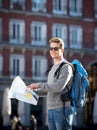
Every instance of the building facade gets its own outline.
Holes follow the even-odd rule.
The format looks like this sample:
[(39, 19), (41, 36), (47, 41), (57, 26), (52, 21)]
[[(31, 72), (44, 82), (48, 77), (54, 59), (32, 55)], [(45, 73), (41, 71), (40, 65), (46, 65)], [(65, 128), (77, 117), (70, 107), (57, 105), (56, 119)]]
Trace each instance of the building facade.
[[(97, 0), (28, 0), (0, 0), (0, 101), (1, 99), (0, 106), (0, 113), (2, 110), (2, 101), (4, 90), (6, 87), (10, 88), (13, 79), (18, 75), (24, 80), (26, 84), (32, 83), (33, 82), (46, 81), (47, 77), (45, 72), (49, 66), (52, 62), (49, 55), (49, 47), (48, 42), (50, 38), (55, 37), (60, 37), (64, 40), (65, 46), (65, 52), (64, 57), (70, 61), (74, 59), (80, 60), (87, 70), (89, 75), (90, 88), (90, 92), (91, 104), (88, 100), (84, 109), (79, 111), (78, 121), (79, 125), (81, 126), (85, 124), (92, 123), (92, 116), (94, 97), (97, 90), (97, 5)], [(25, 104), (26, 111), (25, 114), (26, 120), (29, 119), (30, 115), (33, 114), (37, 117), (38, 125), (47, 125), (46, 97), (43, 93), (40, 98), (37, 107), (29, 104)], [(12, 115), (17, 115), (17, 107), (18, 101), (12, 98)], [(25, 125), (29, 125), (29, 120), (25, 122)]]

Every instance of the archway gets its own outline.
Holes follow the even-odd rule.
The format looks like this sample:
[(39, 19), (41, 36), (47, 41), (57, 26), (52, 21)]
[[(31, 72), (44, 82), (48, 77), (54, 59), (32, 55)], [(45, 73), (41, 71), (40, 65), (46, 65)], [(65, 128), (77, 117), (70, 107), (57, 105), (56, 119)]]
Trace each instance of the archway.
[(97, 62), (92, 64), (91, 64), (87, 70), (88, 74), (89, 83), (90, 85), (89, 86), (89, 90), (87, 100), (85, 107), (85, 111), (83, 112), (85, 112), (84, 116), (85, 114), (85, 124), (92, 124), (93, 122), (93, 112), (94, 100), (95, 94), (97, 91)]

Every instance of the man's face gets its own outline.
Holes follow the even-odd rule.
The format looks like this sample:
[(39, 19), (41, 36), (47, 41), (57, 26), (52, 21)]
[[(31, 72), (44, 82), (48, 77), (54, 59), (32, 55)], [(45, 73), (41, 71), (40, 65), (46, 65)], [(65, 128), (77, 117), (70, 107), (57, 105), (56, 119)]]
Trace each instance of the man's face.
[(50, 46), (50, 51), (49, 49), (50, 53), (50, 54), (53, 59), (57, 59), (61, 57), (62, 55), (63, 57), (63, 52), (65, 51), (61, 48), (60, 48), (59, 44), (55, 43), (51, 43)]

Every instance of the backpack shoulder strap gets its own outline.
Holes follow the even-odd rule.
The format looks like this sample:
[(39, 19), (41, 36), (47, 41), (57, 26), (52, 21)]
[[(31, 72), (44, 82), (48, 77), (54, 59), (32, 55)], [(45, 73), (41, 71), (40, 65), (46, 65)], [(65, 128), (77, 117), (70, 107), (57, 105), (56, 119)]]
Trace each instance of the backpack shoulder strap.
[(53, 64), (49, 66), (46, 72), (46, 75), (48, 75), (48, 74), (51, 69), (53, 65)]
[(60, 72), (61, 69), (64, 64), (68, 64), (72, 67), (73, 73), (74, 71), (75, 70), (73, 65), (71, 63), (67, 62), (62, 62), (59, 66), (54, 75), (56, 78), (57, 76), (57, 80), (58, 79)]
[(62, 62), (59, 66), (54, 75), (54, 77), (58, 77), (56, 78), (58, 79), (60, 72), (61, 69), (64, 64), (67, 64), (64, 62)]

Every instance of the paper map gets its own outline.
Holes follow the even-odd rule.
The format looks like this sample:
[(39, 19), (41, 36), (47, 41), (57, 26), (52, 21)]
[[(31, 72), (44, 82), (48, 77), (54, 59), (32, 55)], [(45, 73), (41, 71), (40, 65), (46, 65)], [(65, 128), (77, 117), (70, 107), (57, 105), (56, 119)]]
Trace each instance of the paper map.
[(9, 98), (15, 98), (24, 102), (29, 103), (34, 105), (38, 105), (37, 104), (39, 97), (33, 90), (29, 90), (22, 79), (21, 80), (20, 76), (16, 76), (18, 77), (15, 77), (12, 83), (11, 87), (9, 91), (9, 96), (8, 94)]

